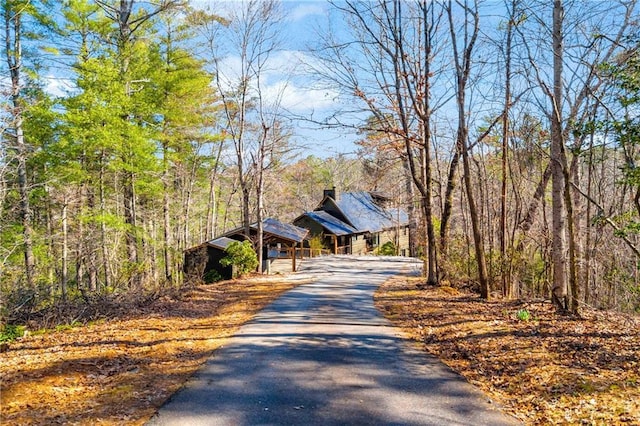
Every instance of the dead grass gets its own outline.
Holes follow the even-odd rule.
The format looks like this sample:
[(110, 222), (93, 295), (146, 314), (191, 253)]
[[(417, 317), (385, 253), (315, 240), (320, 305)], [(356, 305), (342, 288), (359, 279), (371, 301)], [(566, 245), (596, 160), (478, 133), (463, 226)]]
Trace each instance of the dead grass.
[[(476, 296), (448, 287), (417, 289), (418, 278), (397, 277), (382, 285), (376, 295), (376, 305), (397, 326), (426, 350), (438, 357), (484, 391), (508, 412), (530, 425), (573, 424), (601, 425), (640, 424), (640, 318), (606, 312), (587, 311), (579, 318), (557, 315), (550, 303), (526, 303), (506, 301), (483, 302)], [(532, 315), (528, 321), (517, 319), (517, 313), (522, 308)]]
[(223, 282), (199, 287), (182, 296), (181, 300), (161, 299), (148, 306), (119, 318), (76, 328), (26, 337), (12, 343), (6, 352), (0, 354), (0, 423), (10, 425), (57, 424), (100, 425), (130, 424), (139, 425), (148, 420), (159, 406), (187, 380), (225, 340), (258, 311), (285, 291), (299, 284), (285, 281), (274, 277)]

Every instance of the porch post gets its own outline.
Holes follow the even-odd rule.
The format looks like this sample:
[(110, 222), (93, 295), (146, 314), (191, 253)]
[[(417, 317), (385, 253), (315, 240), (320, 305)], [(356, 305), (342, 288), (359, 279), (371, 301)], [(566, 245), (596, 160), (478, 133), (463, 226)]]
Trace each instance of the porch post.
[(293, 243), (292, 250), (292, 272), (295, 272), (296, 270), (296, 244), (298, 243)]

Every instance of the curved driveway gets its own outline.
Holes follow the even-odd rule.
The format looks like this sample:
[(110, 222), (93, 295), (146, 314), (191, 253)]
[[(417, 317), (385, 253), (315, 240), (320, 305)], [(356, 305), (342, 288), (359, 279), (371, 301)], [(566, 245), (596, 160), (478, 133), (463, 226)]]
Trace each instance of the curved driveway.
[(330, 256), (304, 261), (301, 272), (291, 275), (288, 279), (314, 279), (314, 283), (302, 285), (286, 293), (239, 330), (226, 346), (216, 351), (210, 361), (150, 420), (149, 425), (438, 425), (511, 425), (517, 423), (492, 407), (483, 395), (438, 360), (414, 349), (373, 306), (373, 292), (386, 279), (403, 271), (418, 269), (420, 265), (409, 258), (395, 258)]

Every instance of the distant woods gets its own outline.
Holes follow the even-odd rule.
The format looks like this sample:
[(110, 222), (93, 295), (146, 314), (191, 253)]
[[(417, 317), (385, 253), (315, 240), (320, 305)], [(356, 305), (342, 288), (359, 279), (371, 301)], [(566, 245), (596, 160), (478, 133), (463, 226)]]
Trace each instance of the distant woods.
[[(359, 112), (369, 117), (364, 125), (368, 139), (362, 145), (371, 158), (401, 161), (413, 187), (405, 191), (419, 218), (415, 236), (418, 253), (426, 258), (427, 283), (468, 282), (484, 297), (549, 297), (560, 311), (578, 312), (582, 306), (638, 311), (640, 307), (638, 270), (639, 188), (635, 172), (638, 153), (638, 46), (640, 39), (637, 2), (617, 1), (607, 3), (580, 1), (537, 2), (510, 0), (495, 3), (469, 0), (429, 2), (393, 1), (334, 1), (334, 8), (349, 29), (324, 35), (315, 56), (324, 64), (317, 71), (336, 88), (359, 105)], [(347, 126), (355, 108), (351, 104), (330, 123)]]
[(640, 78), (636, 1), (475, 2), (471, 1), (345, 1), (327, 5), (333, 30), (318, 34), (308, 52), (302, 52), (314, 86), (329, 89), (341, 101), (319, 124), (359, 134), (358, 155), (320, 158), (309, 155), (297, 137), (290, 112), (283, 107), (284, 89), (275, 95), (268, 85), (269, 59), (286, 48), (283, 23), (292, 5), (269, 1), (242, 2), (233, 11), (193, 9), (187, 1), (1, 0), (3, 33), (0, 174), (0, 290), (2, 322), (12, 322), (48, 308), (72, 302), (81, 305), (104, 297), (125, 298), (181, 287), (183, 251), (231, 228), (243, 227), (269, 215), (287, 221), (317, 206), (324, 189), (380, 191), (410, 213), (412, 254), (425, 258), (425, 284), (466, 283), (486, 297), (550, 297), (560, 310), (578, 311), (582, 305), (631, 311), (640, 309), (638, 262), (640, 254), (640, 178), (638, 174)]

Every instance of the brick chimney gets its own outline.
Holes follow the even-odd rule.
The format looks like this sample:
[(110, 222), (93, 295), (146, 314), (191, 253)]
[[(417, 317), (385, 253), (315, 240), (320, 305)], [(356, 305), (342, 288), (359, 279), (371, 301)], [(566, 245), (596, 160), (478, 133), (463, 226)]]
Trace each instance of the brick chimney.
[(325, 189), (323, 192), (323, 198), (327, 197), (331, 197), (332, 199), (337, 200), (337, 198), (339, 195), (336, 190), (335, 186), (333, 186), (332, 189)]

